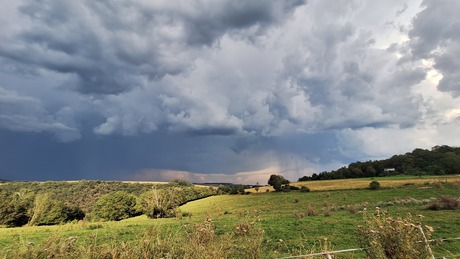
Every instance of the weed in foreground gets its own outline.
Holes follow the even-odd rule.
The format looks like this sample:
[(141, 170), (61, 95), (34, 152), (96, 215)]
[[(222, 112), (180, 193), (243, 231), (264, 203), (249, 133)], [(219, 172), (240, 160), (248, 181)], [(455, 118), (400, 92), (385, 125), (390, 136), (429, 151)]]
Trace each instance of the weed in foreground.
[(40, 243), (36, 244), (22, 240), (15, 245), (14, 249), (9, 248), (1, 253), (0, 258), (84, 258), (116, 258), (120, 259), (143, 258), (183, 258), (187, 259), (198, 258), (208, 259), (221, 258), (251, 258), (256, 259), (261, 257), (264, 232), (260, 226), (258, 217), (246, 217), (233, 227), (233, 231), (220, 235), (216, 235), (215, 230), (216, 226), (209, 217), (203, 223), (187, 224), (182, 228), (174, 230), (154, 227), (147, 229), (137, 240), (127, 241), (122, 241), (115, 235), (108, 241), (102, 241), (93, 233), (86, 237), (66, 237), (54, 235)]
[(377, 208), (375, 213), (369, 216), (364, 212), (364, 224), (359, 226), (356, 234), (358, 242), (361, 246), (367, 248), (365, 251), (369, 259), (376, 259), (387, 258), (391, 259), (408, 258), (432, 258), (432, 253), (427, 240), (430, 238), (433, 229), (428, 226), (422, 226), (422, 224), (414, 220), (411, 214), (407, 214), (405, 218), (398, 216), (394, 218), (387, 216), (387, 213)]

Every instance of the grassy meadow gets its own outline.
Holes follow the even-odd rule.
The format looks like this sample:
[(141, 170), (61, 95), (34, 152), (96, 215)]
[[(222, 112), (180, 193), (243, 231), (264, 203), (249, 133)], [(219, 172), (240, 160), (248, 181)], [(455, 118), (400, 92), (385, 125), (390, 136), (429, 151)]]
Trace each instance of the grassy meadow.
[[(460, 181), (460, 176), (452, 175), (447, 176), (423, 176), (419, 177), (411, 176), (397, 176), (385, 177), (363, 178), (348, 179), (330, 180), (312, 181), (298, 182), (291, 183), (291, 185), (299, 187), (303, 186), (307, 186), (312, 191), (325, 191), (349, 189), (364, 189), (368, 187), (370, 182), (374, 180), (379, 181), (382, 188), (388, 188), (399, 187), (410, 184), (417, 184), (419, 185), (427, 183), (444, 182), (456, 182)], [(261, 186), (258, 192), (272, 191), (275, 190), (270, 186)], [(257, 192), (254, 188), (246, 190), (249, 192)]]
[[(45, 249), (70, 249), (75, 257), (95, 258), (91, 250), (105, 250), (104, 258), (142, 258), (146, 250), (163, 249), (163, 253), (172, 257), (179, 254), (184, 258), (208, 258), (223, 257), (225, 249), (234, 249), (230, 257), (251, 258), (276, 258), (321, 251), (322, 249), (335, 250), (359, 247), (355, 235), (358, 225), (363, 223), (364, 213), (372, 214), (377, 206), (387, 211), (389, 216), (412, 214), (417, 221), (434, 228), (432, 239), (460, 237), (460, 210), (425, 210), (430, 200), (445, 195), (460, 196), (460, 177), (426, 178), (395, 177), (391, 178), (374, 179), (381, 183), (382, 189), (378, 190), (365, 189), (370, 183), (370, 179), (339, 180), (293, 183), (297, 186), (305, 184), (313, 191), (309, 192), (267, 192), (261, 188), (258, 193), (247, 195), (221, 195), (190, 202), (180, 207), (180, 212), (176, 218), (160, 219), (149, 219), (144, 215), (116, 222), (75, 222), (57, 226), (42, 226), (11, 228), (0, 228), (0, 258), (12, 258), (16, 257), (35, 258), (40, 257), (39, 251)], [(443, 242), (433, 246), (436, 257), (448, 256), (456, 258), (460, 256), (460, 240), (449, 242)], [(364, 258), (364, 253), (343, 254), (341, 258)], [(177, 252), (174, 247), (182, 246), (181, 253)], [(77, 246), (78, 253), (73, 250)], [(209, 255), (209, 250), (215, 251)]]

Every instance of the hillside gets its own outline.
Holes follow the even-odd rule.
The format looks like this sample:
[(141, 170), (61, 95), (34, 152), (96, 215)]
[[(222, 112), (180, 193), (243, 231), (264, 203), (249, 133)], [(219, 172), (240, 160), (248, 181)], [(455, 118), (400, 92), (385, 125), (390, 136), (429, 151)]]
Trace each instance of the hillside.
[(339, 179), (377, 177), (400, 175), (413, 175), (417, 176), (426, 175), (447, 175), (460, 174), (460, 147), (452, 147), (444, 145), (442, 146), (436, 146), (429, 150), (417, 148), (412, 151), (405, 154), (395, 155), (387, 159), (381, 160), (362, 162), (355, 162), (346, 167), (331, 171), (325, 171), (318, 174), (315, 173), (311, 176), (304, 176), (298, 179), (301, 181), (322, 180)]
[[(137, 256), (147, 258), (222, 258), (277, 258), (318, 252), (324, 249), (335, 250), (354, 248), (358, 247), (356, 232), (358, 226), (364, 222), (364, 214), (372, 215), (377, 207), (388, 212), (389, 217), (409, 214), (422, 216), (413, 217), (415, 221), (433, 227), (432, 239), (457, 238), (460, 231), (460, 215), (457, 210), (427, 210), (428, 205), (443, 197), (451, 197), (458, 196), (459, 180), (447, 183), (442, 179), (423, 179), (423, 183), (412, 183), (416, 178), (407, 177), (398, 181), (407, 183), (398, 187), (382, 185), (383, 189), (379, 190), (359, 189), (335, 190), (338, 181), (347, 181), (349, 186), (355, 186), (354, 180), (319, 181), (310, 183), (325, 185), (324, 190), (305, 193), (297, 191), (287, 193), (281, 192), (266, 192), (248, 195), (219, 195), (191, 202), (180, 206), (180, 213), (175, 218), (157, 219), (150, 219), (143, 215), (116, 222), (91, 222), (83, 221), (57, 226), (51, 226), (16, 228), (0, 228), (0, 258), (37, 258), (37, 255), (59, 258), (104, 258), (116, 255), (117, 258), (133, 258)], [(459, 241), (432, 243), (436, 258), (446, 256), (455, 258), (460, 252)], [(364, 254), (357, 252), (354, 258), (365, 258)]]

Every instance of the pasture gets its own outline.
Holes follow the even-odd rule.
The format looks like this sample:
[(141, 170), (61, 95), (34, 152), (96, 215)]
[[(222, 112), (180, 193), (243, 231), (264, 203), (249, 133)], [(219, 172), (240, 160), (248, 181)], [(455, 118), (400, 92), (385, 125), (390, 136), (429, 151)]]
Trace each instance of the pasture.
[[(82, 221), (56, 226), (42, 226), (11, 228), (0, 228), (0, 258), (22, 255), (46, 248), (52, 242), (63, 242), (59, 240), (75, 240), (75, 245), (84, 249), (90, 247), (104, 247), (109, 250), (125, 246), (141, 246), (146, 239), (146, 234), (155, 230), (155, 236), (150, 236), (147, 240), (155, 240), (157, 248), (163, 239), (178, 246), (189, 246), (191, 233), (198, 230), (191, 226), (203, 226), (203, 222), (212, 222), (213, 241), (218, 243), (210, 247), (216, 251), (230, 244), (235, 251), (234, 255), (245, 258), (248, 254), (237, 254), (238, 250), (243, 250), (248, 242), (258, 242), (254, 247), (261, 250), (257, 254), (264, 258), (273, 258), (303, 254), (322, 250), (326, 245), (328, 250), (346, 249), (359, 247), (355, 235), (358, 225), (362, 224), (364, 211), (369, 214), (379, 207), (391, 216), (411, 214), (423, 224), (434, 228), (432, 239), (460, 237), (460, 212), (456, 210), (425, 210), (431, 199), (447, 195), (459, 197), (459, 177), (448, 178), (412, 178), (378, 179), (384, 189), (377, 190), (362, 189), (369, 185), (370, 179), (339, 180), (295, 183), (293, 185), (305, 184), (313, 191), (309, 192), (267, 192), (259, 190), (258, 194), (242, 195), (221, 195), (190, 202), (180, 207), (181, 213), (176, 218), (160, 219), (148, 219), (145, 215), (116, 222), (88, 222)], [(460, 241), (438, 243), (433, 246), (436, 256), (460, 256)], [(361, 252), (341, 256), (360, 258), (364, 256)], [(239, 231), (246, 231), (252, 235), (238, 235)], [(190, 258), (194, 253), (188, 253)], [(234, 233), (230, 238), (229, 233)]]

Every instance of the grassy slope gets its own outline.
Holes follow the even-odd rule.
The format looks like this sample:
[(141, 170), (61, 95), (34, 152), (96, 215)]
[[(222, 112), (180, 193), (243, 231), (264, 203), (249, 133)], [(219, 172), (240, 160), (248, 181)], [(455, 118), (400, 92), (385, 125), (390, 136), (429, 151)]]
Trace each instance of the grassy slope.
[[(363, 216), (359, 213), (353, 214), (346, 210), (334, 212), (328, 217), (322, 215), (311, 217), (296, 218), (296, 213), (305, 212), (308, 205), (313, 205), (319, 212), (324, 205), (350, 205), (368, 202), (368, 209), (373, 210), (379, 201), (386, 201), (409, 197), (417, 199), (426, 199), (443, 195), (459, 195), (459, 190), (454, 188), (432, 189), (422, 189), (418, 186), (409, 186), (404, 188), (380, 190), (376, 191), (366, 190), (344, 190), (338, 191), (302, 193), (298, 192), (284, 193), (262, 193), (257, 195), (235, 196), (219, 196), (208, 198), (206, 202), (200, 201), (189, 203), (182, 207), (183, 210), (203, 218), (208, 215), (217, 220), (217, 227), (227, 231), (246, 212), (256, 211), (262, 220), (262, 225), (266, 233), (266, 237), (269, 243), (277, 243), (280, 239), (290, 246), (290, 250), (302, 247), (309, 248), (316, 242), (325, 238), (331, 241), (335, 248), (342, 249), (357, 247), (355, 242), (354, 233)], [(392, 215), (400, 214), (405, 215), (408, 211), (414, 215), (423, 215), (422, 223), (435, 227), (433, 238), (458, 237), (460, 232), (460, 211), (426, 211), (423, 205), (406, 205), (404, 206), (393, 206), (385, 208)], [(449, 250), (453, 250), (459, 253), (460, 249), (452, 249), (456, 246), (448, 246)], [(284, 252), (290, 251), (284, 248)]]
[[(94, 223), (87, 223), (83, 222), (58, 226), (11, 228), (0, 228), (0, 251), (8, 247), (13, 249), (18, 243), (37, 242), (46, 238), (57, 235), (67, 236), (79, 236), (79, 242), (88, 242), (88, 237), (92, 236), (100, 243), (112, 243), (116, 240), (130, 241), (138, 239), (146, 229), (153, 226), (167, 228), (177, 232), (187, 222), (202, 222), (206, 218), (211, 217), (216, 225), (216, 233), (221, 234), (231, 231), (233, 225), (245, 218), (251, 220), (258, 216), (261, 220), (260, 224), (265, 231), (264, 248), (271, 251), (277, 251), (281, 255), (288, 255), (297, 254), (302, 250), (311, 250), (319, 240), (329, 239), (335, 249), (356, 248), (354, 233), (363, 216), (359, 213), (351, 213), (347, 210), (341, 210), (334, 212), (328, 217), (323, 215), (298, 217), (299, 213), (305, 212), (307, 207), (311, 205), (321, 212), (323, 206), (363, 205), (366, 201), (368, 210), (373, 210), (378, 202), (411, 197), (419, 200), (444, 195), (459, 195), (459, 189), (446, 185), (443, 189), (429, 188), (418, 185), (412, 185), (401, 188), (396, 188), (373, 191), (364, 189), (356, 190), (342, 190), (302, 193), (298, 192), (284, 193), (262, 193), (255, 195), (216, 196), (188, 203), (180, 208), (192, 216), (181, 220), (173, 219), (152, 220), (142, 216), (118, 222)], [(458, 237), (460, 232), (460, 211), (426, 211), (423, 205), (396, 205), (384, 208), (392, 215), (410, 213), (414, 215), (423, 215), (422, 223), (435, 227), (434, 238)], [(456, 254), (460, 253), (460, 241), (455, 241), (436, 248), (437, 256), (446, 255), (445, 249)], [(355, 187), (352, 180), (346, 186)], [(331, 184), (325, 180), (317, 183)]]
[[(332, 190), (355, 189), (363, 189), (368, 187), (370, 182), (374, 180), (379, 181), (383, 188), (393, 187), (397, 187), (402, 186), (408, 184), (423, 184), (429, 182), (456, 182), (460, 181), (460, 176), (456, 175), (449, 176), (424, 176), (420, 177), (408, 176), (379, 177), (371, 178), (345, 179), (333, 180), (311, 181), (300, 182), (296, 182), (289, 184), (297, 187), (304, 186), (309, 187), (311, 191), (325, 191)], [(263, 186), (259, 188), (259, 193), (264, 192), (268, 189), (269, 191), (273, 191), (273, 188), (268, 186)], [(249, 192), (257, 192), (254, 188), (246, 190)]]

